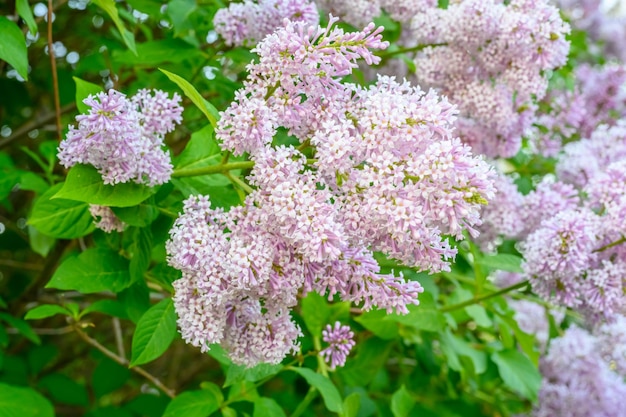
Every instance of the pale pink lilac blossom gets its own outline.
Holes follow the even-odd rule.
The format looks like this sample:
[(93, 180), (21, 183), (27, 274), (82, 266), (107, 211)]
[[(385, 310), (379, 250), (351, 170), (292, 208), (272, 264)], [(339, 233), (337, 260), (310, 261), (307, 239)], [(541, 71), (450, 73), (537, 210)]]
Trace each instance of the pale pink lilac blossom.
[(475, 152), (495, 156), (513, 156), (520, 149), (521, 137), (530, 127), (535, 117), (536, 99), (541, 99), (545, 94), (547, 87), (546, 71), (564, 65), (570, 45), (565, 37), (569, 32), (569, 27), (560, 17), (557, 9), (544, 0), (514, 0), (505, 4), (499, 1), (468, 0), (458, 3), (451, 3), (447, 9), (429, 8), (412, 19), (412, 28), (420, 44), (437, 44), (423, 50), (416, 57), (418, 79), (429, 86), (435, 87), (460, 107), (460, 117), (457, 124), (461, 138), (471, 145)]
[(316, 26), (319, 21), (319, 16), (314, 2), (306, 0), (244, 0), (244, 3), (232, 3), (226, 8), (219, 9), (212, 20), (215, 30), (224, 40), (228, 46), (253, 46), (278, 28), (284, 25), (284, 20), (299, 21), (311, 26)]
[(124, 231), (127, 225), (116, 216), (114, 212), (110, 208), (106, 206), (90, 204), (89, 207), (89, 211), (94, 219), (94, 223), (96, 227), (102, 230), (107, 233), (110, 233), (114, 231), (120, 232)]
[(78, 127), (70, 126), (66, 139), (60, 142), (58, 156), (61, 164), (67, 168), (80, 164), (89, 164), (94, 166), (102, 176), (103, 183), (110, 184), (133, 182), (150, 186), (158, 185), (169, 181), (173, 169), (168, 154), (163, 148), (164, 134), (169, 132), (182, 121), (182, 108), (179, 104), (180, 98), (176, 93), (171, 99), (161, 91), (140, 90), (133, 98), (129, 99), (121, 93), (114, 90), (91, 95), (83, 102), (90, 107), (87, 114), (77, 116)]
[(624, 414), (623, 400), (626, 396), (626, 384), (622, 376), (612, 369), (610, 357), (611, 352), (604, 343), (612, 345), (620, 340), (607, 340), (601, 337), (597, 337), (578, 327), (570, 327), (562, 337), (552, 340), (548, 354), (540, 359), (540, 370), (543, 377), (538, 400), (530, 415), (534, 417), (552, 417), (557, 416), (580, 417), (596, 416), (601, 417), (618, 417)]
[[(183, 272), (183, 278), (174, 283), (176, 294), (174, 300), (183, 339), (205, 351), (213, 343), (221, 343), (235, 362), (250, 366), (258, 362), (278, 363), (285, 355), (296, 350), (299, 331), (289, 320), (289, 312), (297, 303), (297, 296), (314, 291), (327, 298), (348, 301), (365, 310), (376, 308), (405, 315), (423, 289), (419, 283), (394, 274), (382, 274), (372, 252), (378, 249), (406, 264), (433, 272), (447, 269), (456, 252), (444, 234), (462, 238), (464, 229), (475, 235), (475, 226), (480, 225), (479, 208), (493, 196), (492, 170), (482, 158), (476, 157), (453, 134), (454, 107), (437, 95), (384, 76), (368, 89), (340, 82), (356, 68), (358, 58), (371, 65), (380, 61), (370, 50), (388, 47), (380, 34), (382, 30), (369, 23), (362, 32), (348, 33), (334, 26), (336, 19), (332, 18), (327, 28), (311, 28), (300, 22), (290, 22), (261, 41), (253, 51), (260, 55), (259, 61), (248, 66), (249, 75), (234, 102), (222, 115), (216, 133), (224, 148), (236, 154), (248, 153), (255, 164), (247, 179), (252, 187), (242, 206), (232, 207), (229, 212), (211, 207), (207, 196), (191, 196), (171, 231), (167, 247), (169, 264)], [(300, 143), (299, 147), (272, 144), (277, 129), (284, 128)], [(273, 339), (263, 330), (277, 319), (282, 332)], [(304, 151), (314, 155), (313, 161), (307, 161)], [(248, 311), (236, 310), (242, 304)]]
[(330, 345), (322, 350), (319, 353), (330, 366), (330, 370), (334, 370), (338, 367), (343, 367), (352, 348), (355, 346), (354, 335), (349, 326), (343, 325), (338, 320), (332, 327), (329, 323), (322, 332), (322, 340)]

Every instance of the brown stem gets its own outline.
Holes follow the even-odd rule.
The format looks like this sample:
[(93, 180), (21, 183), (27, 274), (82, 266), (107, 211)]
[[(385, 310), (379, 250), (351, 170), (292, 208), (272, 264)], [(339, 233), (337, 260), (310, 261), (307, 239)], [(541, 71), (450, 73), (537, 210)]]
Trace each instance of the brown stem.
[(61, 114), (57, 69), (53, 45), (52, 28), (53, 5), (52, 0), (48, 0), (48, 14), (47, 16), (48, 20), (47, 24), (48, 44), (48, 52), (50, 59), (52, 76), (54, 95), (54, 99), (56, 119), (56, 124), (58, 139), (60, 142), (62, 139)]
[[(79, 328), (78, 324), (74, 324), (74, 330), (79, 336), (82, 339), (87, 343), (97, 349), (105, 355), (119, 364), (128, 368), (129, 363), (128, 360), (117, 355), (99, 343), (99, 342), (92, 338)], [(173, 399), (176, 395), (174, 391), (163, 384), (153, 375), (141, 368), (135, 366), (129, 369), (149, 380), (153, 385), (159, 389), (169, 397)]]

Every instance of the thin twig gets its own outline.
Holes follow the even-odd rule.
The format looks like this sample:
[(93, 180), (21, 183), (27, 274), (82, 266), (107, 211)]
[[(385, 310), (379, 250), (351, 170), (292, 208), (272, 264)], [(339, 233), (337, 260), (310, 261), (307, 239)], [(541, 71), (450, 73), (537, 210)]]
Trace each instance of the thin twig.
[(58, 139), (60, 141), (62, 140), (61, 111), (59, 92), (58, 77), (57, 73), (56, 60), (54, 52), (52, 32), (53, 8), (52, 0), (48, 0), (48, 20), (47, 24), (48, 42), (48, 52), (50, 59), (52, 76), (54, 95), (54, 99), (56, 119), (56, 124)]
[(384, 59), (397, 55), (405, 53), (409, 53), (416, 52), (420, 51), (428, 47), (432, 47), (447, 46), (447, 43), (439, 43), (437, 44), (423, 44), (412, 47), (398, 49), (396, 50), (381, 52), (378, 56)]
[(126, 356), (123, 342), (122, 331), (120, 321), (118, 317), (112, 317), (112, 325), (115, 338), (116, 346), (118, 353), (120, 357), (126, 360)]
[[(68, 325), (64, 327), (58, 328), (31, 328), (33, 332), (39, 335), (61, 335), (73, 332), (73, 326)], [(5, 328), (6, 332), (10, 334), (21, 334), (20, 330), (13, 328)]]
[[(74, 323), (73, 327), (74, 331), (87, 343), (100, 351), (106, 356), (123, 366), (128, 367), (129, 363), (127, 359), (121, 357), (112, 352), (97, 341), (82, 331), (78, 325)], [(156, 387), (169, 397), (173, 399), (176, 395), (174, 391), (163, 384), (153, 375), (141, 368), (135, 366), (130, 368), (129, 369), (142, 376), (148, 380)]]
[(523, 288), (528, 285), (528, 281), (523, 281), (518, 283), (502, 289), (498, 291), (483, 295), (483, 296), (473, 298), (469, 300), (456, 304), (450, 306), (444, 307), (439, 310), (442, 312), (448, 312), (460, 309), (468, 306), (473, 305), (491, 298), (508, 293), (517, 289)]
[(238, 186), (242, 189), (248, 194), (251, 194), (254, 190), (253, 188), (236, 176), (232, 176), (229, 172), (224, 172), (226, 173), (223, 173), (233, 184)]
[(593, 251), (594, 253), (597, 252), (601, 252), (613, 247), (621, 244), (626, 242), (626, 236), (622, 236), (621, 238), (615, 241), (601, 247)]
[[(0, 149), (8, 145), (17, 139), (27, 134), (33, 130), (38, 129), (42, 127), (51, 121), (55, 119), (56, 115), (56, 111), (46, 114), (35, 120), (33, 120), (23, 125), (16, 129), (12, 135), (0, 141)], [(73, 102), (68, 104), (61, 108), (61, 113), (63, 114), (75, 110), (77, 105)]]

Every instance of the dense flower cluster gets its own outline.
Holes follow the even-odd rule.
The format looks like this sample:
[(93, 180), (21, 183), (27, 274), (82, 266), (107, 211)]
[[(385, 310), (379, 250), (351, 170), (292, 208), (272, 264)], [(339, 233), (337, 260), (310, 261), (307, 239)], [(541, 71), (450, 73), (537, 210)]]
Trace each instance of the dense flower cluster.
[(547, 355), (540, 360), (540, 368), (543, 378), (538, 404), (531, 413), (532, 417), (551, 417), (558, 416), (585, 417), (589, 416), (616, 417), (624, 414), (623, 400), (626, 396), (626, 386), (624, 369), (611, 364), (624, 364), (624, 331), (626, 323), (622, 316), (618, 326), (604, 327), (597, 336), (577, 327), (569, 328), (563, 336), (552, 341)]
[(424, 49), (416, 58), (417, 75), (420, 82), (437, 88), (453, 102), (459, 105), (461, 114), (457, 124), (463, 140), (472, 145), (474, 151), (493, 156), (512, 156), (519, 150), (522, 136), (534, 120), (535, 99), (540, 99), (546, 94), (547, 80), (543, 72), (565, 64), (570, 43), (564, 39), (570, 28), (560, 17), (558, 10), (545, 0), (514, 0), (506, 3), (496, 0), (467, 0), (456, 3), (451, 3), (447, 9), (429, 8), (413, 17), (412, 28), (419, 43), (436, 45)]
[(169, 181), (172, 171), (172, 167), (168, 153), (162, 149), (164, 135), (174, 129), (175, 125), (182, 121), (182, 108), (179, 104), (180, 98), (176, 93), (171, 100), (165, 92), (158, 90), (141, 90), (130, 99), (121, 93), (113, 90), (88, 96), (83, 102), (90, 107), (88, 114), (76, 116), (78, 127), (70, 126), (66, 139), (60, 143), (58, 156), (61, 164), (67, 168), (79, 164), (91, 164), (99, 171), (105, 184), (113, 184), (131, 182), (153, 186)]
[(561, 89), (553, 89), (548, 95), (544, 101), (550, 110), (540, 115), (535, 122), (536, 126), (532, 131), (530, 138), (537, 152), (547, 156), (556, 156), (564, 142), (579, 138), (588, 138), (600, 124), (614, 125), (617, 120), (626, 116), (626, 68), (622, 65), (613, 64), (597, 67), (584, 64), (576, 68), (575, 73), (576, 85), (573, 91), (565, 87)]
[(346, 360), (352, 348), (355, 346), (354, 335), (349, 326), (342, 325), (338, 320), (332, 327), (329, 323), (322, 332), (323, 337), (323, 341), (330, 345), (320, 352), (320, 354), (329, 365), (331, 370), (333, 370), (337, 367), (341, 367), (345, 365)]
[(89, 206), (89, 210), (91, 214), (94, 219), (95, 226), (100, 229), (108, 233), (114, 231), (121, 232), (125, 230), (126, 224), (120, 220), (110, 208), (105, 206), (90, 204)]
[(421, 12), (426, 8), (437, 7), (438, 2), (435, 0), (350, 0), (346, 1), (338, 0), (317, 0), (316, 2), (321, 9), (341, 18), (352, 25), (358, 27), (366, 24), (385, 11), (394, 19), (401, 22), (408, 22), (416, 13)]
[[(380, 34), (382, 29), (370, 24), (362, 32), (346, 33), (334, 26), (334, 17), (327, 28), (308, 27), (302, 22), (291, 22), (267, 37), (253, 50), (259, 54), (259, 62), (248, 65), (249, 76), (230, 107), (223, 112), (216, 133), (224, 148), (237, 155), (248, 152), (255, 165), (247, 179), (254, 188), (242, 205), (227, 212), (211, 207), (207, 197), (190, 197), (185, 204), (184, 212), (175, 223), (167, 246), (170, 264), (183, 272), (183, 278), (175, 283), (175, 303), (184, 340), (206, 350), (211, 343), (223, 343), (235, 362), (251, 365), (260, 362), (276, 362), (297, 347), (298, 327), (289, 321), (289, 311), (297, 302), (297, 295), (313, 291), (328, 297), (352, 302), (367, 310), (374, 307), (405, 314), (423, 290), (418, 282), (405, 280), (402, 275), (382, 274), (371, 252), (377, 250), (421, 270), (438, 271), (449, 269), (449, 261), (456, 253), (443, 234), (461, 238), (463, 229), (475, 233), (474, 227), (480, 223), (479, 208), (494, 194), (489, 166), (452, 135), (455, 108), (437, 95), (384, 76), (368, 89), (341, 83), (340, 78), (350, 73), (360, 58), (371, 64), (380, 60), (369, 50), (387, 47)], [(300, 147), (273, 145), (274, 135), (281, 126), (300, 142)], [(282, 332), (259, 333), (262, 329), (275, 327), (272, 321), (280, 321)], [(241, 305), (249, 306), (245, 314), (238, 314)], [(253, 328), (255, 338), (247, 334)]]
[(246, 0), (242, 3), (231, 3), (228, 8), (219, 9), (215, 15), (213, 22), (216, 32), (224, 38), (226, 44), (235, 46), (246, 45), (254, 45), (283, 24), (284, 19), (303, 22), (308, 25), (317, 25), (319, 17), (315, 3), (308, 0), (262, 0), (256, 1)]
[[(504, 180), (497, 184), (496, 202), (506, 202), (511, 210), (503, 215), (501, 211), (489, 208), (483, 214), (488, 237), (494, 238), (499, 235), (520, 239), (519, 248), (524, 257), (524, 277), (529, 280), (537, 294), (556, 303), (579, 310), (590, 320), (609, 319), (626, 309), (626, 246), (624, 242), (626, 229), (626, 125), (620, 121), (614, 127), (600, 126), (589, 138), (567, 144), (556, 168), (559, 181), (548, 177), (526, 196), (521, 195), (511, 183)], [(496, 240), (482, 242), (485, 247), (492, 248)], [(519, 224), (514, 229), (510, 224)]]

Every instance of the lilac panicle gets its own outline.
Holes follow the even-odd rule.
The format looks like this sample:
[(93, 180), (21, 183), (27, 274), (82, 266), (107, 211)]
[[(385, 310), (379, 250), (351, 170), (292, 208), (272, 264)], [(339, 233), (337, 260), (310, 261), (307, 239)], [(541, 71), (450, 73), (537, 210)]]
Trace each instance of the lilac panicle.
[(175, 124), (181, 123), (180, 98), (176, 93), (171, 100), (161, 91), (154, 91), (154, 96), (147, 90), (141, 90), (131, 99), (114, 90), (103, 92), (88, 97), (83, 102), (90, 107), (87, 114), (77, 116), (78, 127), (70, 126), (66, 139), (60, 142), (58, 156), (61, 164), (67, 168), (80, 164), (92, 164), (102, 176), (104, 184), (113, 184), (131, 182), (152, 186), (168, 182), (173, 169), (167, 152), (163, 150), (163, 135), (173, 129)]
[(618, 417), (624, 414), (623, 400), (626, 396), (626, 385), (623, 376), (612, 370), (610, 349), (606, 348), (624, 340), (608, 340), (602, 335), (598, 337), (578, 327), (570, 327), (562, 337), (552, 340), (548, 353), (540, 361), (540, 370), (543, 376), (538, 403), (532, 411), (531, 417), (551, 417), (558, 416), (585, 417), (589, 416)]
[(349, 326), (341, 325), (340, 321), (336, 321), (333, 328), (329, 323), (322, 332), (323, 337), (323, 341), (329, 344), (329, 346), (319, 352), (320, 354), (329, 365), (331, 370), (334, 370), (338, 367), (343, 367), (352, 348), (355, 346), (354, 335)]
[(475, 152), (494, 156), (514, 156), (521, 146), (521, 137), (532, 124), (536, 107), (535, 100), (543, 98), (547, 89), (546, 71), (561, 66), (566, 62), (569, 44), (565, 37), (571, 28), (560, 18), (559, 11), (546, 0), (515, 0), (508, 2), (496, 0), (468, 0), (460, 2), (453, 2), (445, 9), (434, 7), (426, 8), (414, 15), (411, 28), (418, 44), (437, 44), (422, 50), (416, 57), (417, 72), (420, 83), (437, 88), (453, 102), (459, 105), (460, 115), (457, 125), (462, 139), (471, 145)]
[[(377, 308), (406, 315), (409, 305), (416, 305), (423, 286), (398, 274), (382, 274), (372, 251), (379, 251), (408, 265), (432, 272), (445, 270), (456, 253), (445, 235), (462, 238), (464, 230), (476, 236), (480, 209), (493, 196), (492, 169), (453, 134), (456, 108), (433, 91), (427, 92), (389, 77), (380, 77), (376, 84), (366, 89), (342, 82), (341, 78), (351, 73), (360, 59), (371, 65), (381, 60), (371, 50), (387, 48), (380, 29), (369, 23), (362, 31), (347, 33), (335, 25), (336, 19), (331, 17), (328, 27), (312, 27), (290, 20), (255, 46), (260, 60), (248, 66), (249, 75), (233, 103), (223, 112), (215, 133), (225, 148), (237, 155), (247, 152), (254, 165), (247, 179), (251, 187), (243, 204), (227, 211), (212, 207), (206, 196), (192, 196), (186, 200), (182, 214), (175, 222), (166, 246), (170, 265), (182, 271), (182, 278), (175, 282), (176, 294), (174, 300), (183, 339), (206, 351), (211, 343), (221, 343), (234, 361), (250, 366), (260, 362), (275, 362), (297, 349), (297, 329), (288, 316), (300, 296), (313, 291), (323, 296), (348, 301), (365, 310)], [(301, 146), (274, 145), (274, 135), (283, 127)], [(316, 160), (306, 160), (310, 150)]]
[(216, 32), (224, 38), (226, 44), (230, 46), (250, 46), (254, 45), (283, 25), (285, 20), (301, 22), (309, 26), (317, 25), (319, 21), (319, 16), (314, 2), (307, 0), (260, 0), (256, 1), (246, 0), (242, 3), (232, 3), (226, 8), (219, 9), (215, 15), (213, 22)]
[(90, 204), (89, 206), (89, 210), (91, 214), (94, 219), (95, 226), (100, 229), (107, 233), (111, 233), (113, 231), (121, 232), (124, 231), (127, 225), (117, 217), (111, 209), (111, 208), (105, 206)]

